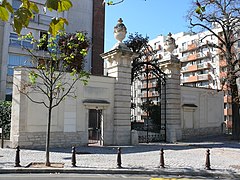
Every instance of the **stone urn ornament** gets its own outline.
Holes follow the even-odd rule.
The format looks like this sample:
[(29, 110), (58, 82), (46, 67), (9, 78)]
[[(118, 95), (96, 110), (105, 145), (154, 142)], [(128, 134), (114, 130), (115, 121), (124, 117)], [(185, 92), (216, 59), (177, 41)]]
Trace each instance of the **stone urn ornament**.
[(118, 21), (118, 23), (114, 28), (114, 35), (115, 39), (119, 42), (117, 43), (122, 43), (123, 39), (125, 38), (127, 33), (127, 29), (125, 25), (124, 26), (123, 21), (121, 17)]
[(178, 47), (175, 42), (175, 39), (173, 38), (171, 33), (169, 33), (166, 39), (164, 46), (164, 50), (171, 54), (172, 56), (172, 53), (174, 50), (175, 49)]

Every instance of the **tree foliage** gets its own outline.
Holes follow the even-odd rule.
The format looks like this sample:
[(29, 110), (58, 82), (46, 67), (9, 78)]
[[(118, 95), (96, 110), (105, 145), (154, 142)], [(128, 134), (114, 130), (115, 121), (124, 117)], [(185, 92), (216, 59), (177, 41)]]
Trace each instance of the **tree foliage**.
[[(12, 6), (8, 1), (9, 0), (1, 0), (0, 3), (0, 20), (4, 21), (8, 21), (10, 17), (10, 14), (13, 14), (12, 22), (14, 31), (19, 34), (20, 34), (22, 29), (28, 27), (30, 20), (34, 18), (35, 15), (39, 13), (39, 9), (36, 3), (29, 0), (20, 0), (23, 2), (22, 3), (18, 9), (14, 11), (13, 7)], [(55, 11), (59, 13), (61, 12), (68, 11), (73, 5), (71, 0), (46, 0), (44, 6), (44, 10)], [(53, 17), (49, 25), (49, 31), (51, 35), (56, 36), (57, 32), (61, 30), (64, 30), (64, 26), (68, 24), (68, 20), (62, 17)], [(114, 0), (106, 0), (108, 1), (103, 0), (103, 6), (106, 2), (107, 5), (116, 5), (121, 3), (125, 1), (123, 0), (116, 1)]]
[(159, 104), (155, 104), (152, 100), (148, 100), (150, 101), (146, 101), (141, 104), (140, 107), (143, 111), (149, 114), (149, 118), (151, 119), (151, 123), (154, 125), (155, 125), (159, 126), (161, 122), (159, 119), (160, 119), (161, 112), (159, 111), (161, 111), (160, 106)]
[(0, 127), (2, 128), (2, 132), (4, 133), (5, 138), (9, 138), (10, 134), (10, 130), (11, 116), (11, 104), (13, 104), (9, 101), (0, 101)]
[(197, 7), (197, 10), (195, 6), (189, 14), (189, 18), (192, 28), (199, 27), (204, 30), (210, 33), (201, 38), (201, 42), (205, 39), (210, 36), (216, 37), (217, 41), (208, 44), (209, 47), (219, 49), (219, 55), (224, 57), (226, 61), (227, 65), (227, 75), (222, 81), (222, 87), (229, 87), (231, 90), (232, 100), (233, 120), (233, 139), (240, 139), (240, 126), (239, 105), (240, 101), (239, 100), (240, 84), (238, 83), (239, 79), (239, 60), (240, 60), (238, 43), (240, 42), (240, 1), (236, 0), (199, 0), (195, 2)]
[[(20, 34), (22, 29), (28, 27), (30, 20), (34, 18), (35, 14), (39, 14), (39, 9), (36, 3), (29, 0), (20, 0), (23, 2), (22, 3), (18, 9), (14, 11), (14, 10), (11, 4), (6, 0), (2, 0), (0, 4), (0, 19), (3, 21), (8, 21), (11, 13), (12, 15), (13, 13), (13, 20), (12, 18), (13, 24), (13, 28), (16, 33)], [(45, 10), (61, 12), (67, 11), (72, 7), (72, 3), (71, 0), (46, 0), (45, 3)], [(49, 32), (54, 36), (56, 36), (57, 32), (61, 30), (64, 30), (64, 25), (66, 24), (67, 26), (68, 22), (65, 18), (59, 17), (53, 17), (49, 25)]]

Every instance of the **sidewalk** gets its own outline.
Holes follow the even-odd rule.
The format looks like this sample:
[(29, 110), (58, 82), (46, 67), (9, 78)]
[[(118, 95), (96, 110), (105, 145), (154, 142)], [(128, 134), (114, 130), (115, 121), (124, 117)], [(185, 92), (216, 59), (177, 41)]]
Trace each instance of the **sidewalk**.
[[(209, 177), (227, 177), (240, 179), (240, 143), (219, 138), (204, 140), (182, 142), (172, 144), (167, 143), (147, 144), (143, 144), (136, 146), (122, 146), (122, 154), (121, 158), (122, 162), (122, 169), (117, 168), (117, 147), (112, 146), (104, 147), (88, 146), (90, 147), (76, 147), (76, 163), (77, 167), (72, 168), (71, 156), (72, 158), (71, 147), (68, 149), (59, 148), (51, 149), (50, 160), (53, 163), (64, 163), (64, 168), (25, 168), (32, 162), (45, 162), (45, 150), (34, 150), (20, 149), (20, 163), (22, 167), (16, 168), (14, 167), (15, 163), (16, 149), (0, 149), (0, 173), (52, 173), (56, 172), (61, 173), (95, 173), (118, 174), (146, 174), (177, 175), (189, 175)], [(212, 170), (205, 170), (206, 153), (206, 149), (210, 149), (210, 162)], [(159, 168), (160, 160), (160, 149), (164, 148), (164, 153), (165, 169)]]

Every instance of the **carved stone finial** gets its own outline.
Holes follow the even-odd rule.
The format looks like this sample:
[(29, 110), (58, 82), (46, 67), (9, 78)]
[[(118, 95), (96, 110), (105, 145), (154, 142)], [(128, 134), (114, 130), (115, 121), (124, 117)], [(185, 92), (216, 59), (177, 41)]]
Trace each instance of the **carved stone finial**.
[(169, 32), (164, 45), (164, 50), (170, 53), (171, 54), (172, 54), (173, 50), (177, 48), (178, 47), (175, 42), (175, 40), (172, 36), (172, 34), (173, 33)]
[(118, 21), (118, 23), (114, 28), (114, 36), (117, 41), (121, 43), (122, 43), (123, 39), (125, 38), (127, 33), (127, 29), (125, 25), (124, 26), (123, 21), (121, 17)]

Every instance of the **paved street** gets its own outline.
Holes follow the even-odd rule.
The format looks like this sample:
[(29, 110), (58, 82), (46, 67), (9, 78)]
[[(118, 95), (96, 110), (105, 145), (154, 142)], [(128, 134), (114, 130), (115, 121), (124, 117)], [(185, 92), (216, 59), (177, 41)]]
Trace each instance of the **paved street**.
[[(129, 175), (133, 174), (137, 174), (149, 177), (151, 175), (176, 176), (185, 176), (200, 177), (200, 179), (220, 178), (235, 179), (240, 179), (240, 151), (240, 143), (224, 139), (218, 138), (213, 140), (209, 139), (204, 141), (185, 142), (173, 143), (143, 144), (136, 146), (122, 146), (122, 169), (117, 168), (117, 147), (107, 146), (109, 147), (77, 147), (76, 163), (77, 167), (72, 168), (71, 155), (71, 147), (67, 148), (61, 148), (51, 149), (50, 157), (50, 161), (56, 163), (64, 163), (64, 168), (25, 168), (32, 162), (45, 162), (45, 150), (38, 150), (20, 149), (20, 163), (22, 167), (18, 168), (14, 167), (15, 163), (16, 149), (10, 149), (8, 148), (0, 149), (0, 170), (1, 176), (6, 175), (9, 173), (58, 173), (65, 174), (63, 173), (92, 174), (111, 174), (120, 175), (125, 174)], [(205, 170), (206, 149), (210, 149), (210, 163), (212, 170)], [(164, 148), (164, 155), (165, 169), (159, 168), (160, 160), (160, 149)]]
[[(176, 177), (170, 176), (166, 177), (160, 176), (152, 176), (132, 175), (109, 175), (103, 174), (105, 175), (99, 174), (90, 174), (92, 175), (87, 174), (83, 175), (75, 174), (9, 174), (7, 175), (0, 175), (0, 180), (62, 180), (60, 179), (67, 180), (120, 180), (124, 179), (133, 180), (201, 180), (204, 178), (200, 177)], [(209, 178), (207, 179), (210, 180), (214, 180), (215, 178)], [(216, 178), (217, 180), (218, 179), (220, 178)]]

